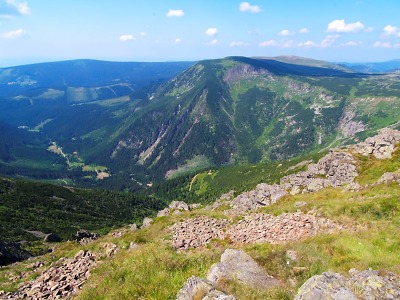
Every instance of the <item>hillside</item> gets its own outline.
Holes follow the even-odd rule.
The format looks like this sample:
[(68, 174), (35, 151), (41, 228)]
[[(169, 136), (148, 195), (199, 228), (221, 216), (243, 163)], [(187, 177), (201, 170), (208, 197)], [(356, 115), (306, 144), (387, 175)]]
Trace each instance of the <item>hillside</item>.
[(154, 219), (144, 219), (142, 229), (124, 227), (83, 246), (73, 242), (53, 244), (54, 252), (41, 257), (0, 269), (0, 283), (5, 292), (0, 295), (1, 299), (16, 299), (25, 295), (42, 298), (58, 295), (62, 298), (72, 296), (76, 299), (314, 299), (323, 296), (333, 300), (342, 295), (346, 299), (395, 299), (400, 296), (400, 263), (398, 253), (399, 238), (397, 233), (400, 222), (399, 131), (384, 129), (377, 135), (355, 145), (330, 151), (315, 162), (308, 160), (291, 165), (277, 183), (262, 183), (245, 192), (231, 192), (216, 199), (209, 199), (210, 205), (189, 206), (183, 202), (174, 201)]
[[(128, 65), (83, 61), (60, 63), (60, 77), (50, 72), (52, 86), (35, 94), (35, 89), (24, 90), (26, 86), (19, 81), (16, 93), (0, 102), (1, 107), (0, 120), (12, 126), (36, 133), (42, 144), (58, 155), (58, 171), (50, 176), (52, 180), (64, 180), (71, 184), (80, 184), (123, 190), (137, 190), (157, 182), (223, 166), (234, 166), (279, 161), (325, 150), (331, 147), (356, 142), (374, 134), (382, 127), (398, 128), (400, 78), (397, 73), (379, 74), (360, 73), (330, 63), (295, 57), (259, 58), (230, 57), (222, 59), (201, 61), (195, 64), (169, 63), (158, 65)], [(40, 177), (40, 169), (45, 170), (50, 158), (39, 160), (36, 165), (16, 153), (18, 146), (7, 145), (8, 156), (17, 158), (12, 161), (1, 160), (0, 164), (6, 174), (21, 174), (32, 177)], [(63, 64), (76, 71), (78, 65), (83, 75), (90, 71), (93, 76), (86, 76), (87, 86), (77, 86)], [(24, 72), (38, 74), (33, 81), (41, 82), (45, 76), (42, 65), (18, 69), (20, 78)], [(122, 89), (120, 93), (109, 86), (114, 75), (120, 84), (135, 85), (135, 77), (141, 89)], [(69, 93), (55, 94), (57, 80), (64, 80), (68, 86), (67, 91), (76, 91), (75, 98), (68, 98)], [(3, 70), (3, 78), (16, 70)], [(113, 93), (99, 93), (99, 86)], [(143, 70), (147, 70), (143, 77), (138, 76)], [(118, 66), (119, 72), (111, 73)], [(100, 70), (110, 70), (102, 74)]]
[[(141, 166), (146, 167), (146, 175), (156, 174), (163, 177), (170, 178), (189, 171), (223, 165), (253, 163), (262, 161), (281, 160), (340, 144), (348, 143), (372, 134), (384, 126), (398, 126), (398, 104), (393, 105), (399, 94), (398, 77), (389, 75), (369, 75), (329, 68), (286, 63), (271, 59), (255, 59), (239, 57), (200, 62), (171, 81), (161, 86), (138, 111), (127, 119), (119, 134), (114, 136), (119, 143), (112, 150), (112, 159), (109, 163), (126, 160), (131, 157), (131, 173), (141, 172)], [(146, 130), (141, 128), (141, 124), (147, 124)]]

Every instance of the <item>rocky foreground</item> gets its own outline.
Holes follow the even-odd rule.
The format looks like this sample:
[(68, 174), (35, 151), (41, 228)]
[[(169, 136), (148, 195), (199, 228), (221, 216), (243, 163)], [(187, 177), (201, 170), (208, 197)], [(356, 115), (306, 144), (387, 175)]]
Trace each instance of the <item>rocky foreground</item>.
[[(320, 234), (356, 230), (322, 217), (315, 211), (286, 213), (276, 216), (270, 214), (259, 212), (260, 208), (277, 203), (283, 196), (310, 193), (329, 187), (343, 187), (353, 190), (360, 190), (364, 188), (354, 181), (358, 175), (355, 154), (372, 155), (379, 159), (390, 158), (400, 140), (400, 132), (384, 128), (379, 135), (368, 139), (364, 142), (351, 147), (332, 151), (315, 163), (308, 161), (301, 165), (305, 170), (283, 177), (279, 184), (270, 185), (262, 182), (253, 190), (235, 196), (233, 191), (222, 196), (212, 205), (198, 209), (199, 205), (189, 205), (182, 201), (175, 201), (158, 213), (157, 218), (182, 215), (182, 219), (166, 229), (168, 239), (164, 241), (178, 251), (190, 251), (207, 246), (214, 240), (224, 240), (233, 248), (239, 248), (244, 245), (259, 243), (282, 244), (298, 241)], [(201, 299), (206, 300), (235, 300), (235, 296), (224, 291), (221, 287), (224, 283), (233, 281), (257, 289), (278, 289), (288, 284), (266, 272), (248, 253), (238, 249), (226, 249), (218, 262), (209, 269), (205, 278), (195, 276), (189, 277), (181, 290), (177, 293), (176, 299), (183, 300)], [(0, 299), (67, 299), (77, 295), (102, 256), (111, 259), (119, 249), (115, 244), (105, 242), (103, 246), (104, 254), (81, 250), (73, 257), (61, 259), (42, 272), (36, 279), (20, 284), (18, 290), (13, 293), (0, 292)], [(353, 269), (346, 276), (328, 271), (310, 278), (298, 289), (295, 300), (340, 299), (400, 299), (400, 277), (396, 274), (371, 270), (360, 271)], [(400, 182), (400, 170), (383, 174), (377, 183)], [(153, 225), (154, 220), (146, 217), (140, 230), (134, 223), (128, 231), (145, 230)], [(289, 261), (298, 261), (297, 252), (290, 250), (285, 253)], [(87, 238), (85, 233), (84, 237), (78, 242), (82, 245), (94, 242), (95, 238)], [(202, 210), (208, 213), (218, 210), (219, 218), (201, 214)], [(113, 237), (117, 238), (125, 234), (123, 230), (112, 233)], [(129, 247), (134, 252), (137, 246), (132, 242)], [(301, 268), (294, 268), (292, 272), (303, 272)], [(195, 215), (183, 214), (190, 211), (197, 211)], [(300, 208), (305, 204), (297, 201), (296, 206)], [(228, 207), (221, 211), (221, 206)]]

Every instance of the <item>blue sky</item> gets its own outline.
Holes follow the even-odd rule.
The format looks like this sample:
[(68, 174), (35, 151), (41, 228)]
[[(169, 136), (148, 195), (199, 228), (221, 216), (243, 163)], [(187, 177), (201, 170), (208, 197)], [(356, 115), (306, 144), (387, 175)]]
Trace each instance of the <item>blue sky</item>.
[(0, 67), (38, 62), (85, 58), (122, 61), (171, 61), (219, 58), (233, 55), (260, 56), (295, 55), (337, 62), (357, 62), (382, 61), (400, 58), (400, 0), (252, 0), (248, 2), (228, 0), (213, 1), (209, 0), (186, 1), (170, 0), (51, 0), (0, 0)]

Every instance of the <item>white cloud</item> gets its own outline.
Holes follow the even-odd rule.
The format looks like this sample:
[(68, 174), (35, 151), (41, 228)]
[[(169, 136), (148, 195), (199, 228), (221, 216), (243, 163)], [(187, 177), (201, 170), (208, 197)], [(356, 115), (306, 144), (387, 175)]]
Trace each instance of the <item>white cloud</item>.
[(246, 43), (242, 41), (234, 41), (230, 43), (229, 46), (232, 47), (244, 46), (248, 46), (251, 44), (247, 43)]
[(304, 48), (318, 47), (319, 45), (316, 43), (312, 41), (308, 40), (309, 41), (303, 42), (298, 44), (299, 47)]
[(278, 34), (280, 36), (289, 36), (295, 34), (287, 29), (283, 29), (285, 30), (281, 30)]
[(272, 39), (259, 43), (260, 48), (261, 47), (276, 47), (285, 48), (289, 48), (293, 47), (293, 41), (291, 40), (278, 42), (278, 41)]
[(30, 9), (27, 2), (19, 2), (15, 0), (6, 0), (4, 1), (0, 1), (0, 17), (7, 18), (18, 15), (26, 15), (31, 13)]
[(182, 42), (183, 41), (179, 38), (176, 38), (175, 40), (175, 44), (178, 44)]
[(218, 32), (217, 28), (208, 28), (205, 33), (209, 36), (215, 36)]
[(145, 32), (140, 32), (139, 35), (143, 37), (147, 36), (147, 33)]
[(397, 43), (392, 46), (398, 48), (400, 47), (400, 43)]
[(366, 32), (373, 32), (374, 31), (374, 27), (369, 27), (364, 30)]
[(132, 35), (122, 35), (119, 37), (120, 41), (124, 42), (131, 41), (133, 41), (137, 39)]
[(319, 43), (314, 42), (309, 40), (305, 42), (301, 42), (297, 44), (298, 47), (303, 48), (320, 47), (324, 48), (331, 47), (336, 41), (340, 36), (341, 35), (328, 35)]
[(180, 17), (184, 16), (184, 11), (180, 9), (176, 10), (171, 9), (167, 12), (166, 16), (169, 17)]
[(383, 30), (384, 32), (382, 36), (384, 37), (395, 36), (400, 36), (400, 28), (390, 25), (388, 25), (383, 28)]
[(298, 33), (305, 34), (310, 32), (308, 28), (302, 28), (298, 31), (300, 32)]
[(239, 10), (243, 12), (249, 11), (249, 12), (254, 13), (258, 13), (262, 10), (261, 9), (258, 5), (251, 5), (250, 3), (246, 2), (241, 2), (239, 6)]
[(363, 42), (361, 41), (347, 41), (349, 42), (342, 43), (341, 46), (352, 47), (360, 46)]
[(279, 43), (275, 40), (272, 39), (272, 40), (265, 41), (260, 43), (259, 44), (260, 47), (274, 47), (279, 46)]
[(384, 42), (378, 41), (374, 43), (373, 46), (373, 47), (380, 48), (390, 48), (392, 47), (391, 43), (387, 42)]
[(216, 39), (214, 39), (208, 43), (207, 44), (207, 45), (214, 46), (218, 44), (218, 40)]
[(336, 40), (341, 36), (339, 35), (327, 35), (325, 39), (321, 41), (320, 46), (322, 47), (326, 47), (324, 48), (332, 46)]
[(25, 37), (27, 34), (25, 30), (21, 29), (16, 29), (18, 30), (14, 30), (2, 33), (1, 35), (3, 38), (14, 39)]
[(358, 21), (358, 22), (346, 24), (345, 21), (346, 20), (335, 20), (328, 24), (327, 32), (357, 32), (361, 30), (365, 27), (362, 23)]

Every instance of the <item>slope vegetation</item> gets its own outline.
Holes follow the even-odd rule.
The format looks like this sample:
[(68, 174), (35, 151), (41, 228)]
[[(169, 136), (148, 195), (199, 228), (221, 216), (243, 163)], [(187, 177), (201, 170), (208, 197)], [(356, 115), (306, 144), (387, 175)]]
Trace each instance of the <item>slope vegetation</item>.
[[(238, 197), (226, 195), (212, 205), (194, 208), (178, 202), (171, 203), (169, 209), (161, 211), (151, 224), (146, 220), (142, 229), (134, 231), (126, 226), (83, 247), (70, 242), (56, 245), (53, 253), (40, 258), (41, 267), (33, 267), (34, 261), (18, 264), (0, 271), (2, 286), (8, 293), (4, 297), (22, 297), (24, 293), (61, 293), (58, 295), (74, 295), (76, 299), (175, 299), (189, 277), (192, 283), (200, 282), (198, 278), (209, 278), (206, 288), (239, 299), (293, 299), (298, 292), (299, 287), (311, 277), (325, 272), (318, 286), (318, 292), (331, 292), (330, 296), (333, 300), (337, 292), (355, 295), (360, 299), (366, 299), (372, 295), (396, 296), (399, 292), (398, 279), (400, 272), (400, 262), (397, 249), (400, 242), (397, 232), (400, 224), (399, 148), (400, 132), (385, 130), (379, 135), (353, 147), (337, 149), (321, 159), (315, 164), (305, 161), (306, 171), (295, 171), (289, 178), (307, 178), (311, 180), (297, 192), (290, 188), (276, 200), (243, 212), (235, 204)], [(245, 275), (238, 277), (223, 277), (228, 267), (223, 265), (225, 257), (231, 255), (230, 265), (234, 265), (244, 254), (231, 248), (243, 250), (254, 259), (272, 285), (259, 288), (256, 278), (253, 282), (244, 281)], [(64, 282), (63, 270), (72, 265), (81, 263), (83, 270), (90, 270), (90, 277), (82, 276), (81, 290)], [(301, 293), (312, 291), (312, 281), (300, 289), (296, 299), (304, 299)], [(339, 179), (349, 175), (342, 169), (355, 167), (348, 183)], [(272, 199), (272, 194), (259, 195), (249, 190), (248, 195)], [(51, 289), (45, 278), (57, 280), (58, 285)], [(280, 185), (285, 190), (288, 179), (283, 178)], [(18, 284), (36, 276), (36, 281)], [(331, 156), (348, 158), (337, 161)], [(315, 182), (326, 182), (317, 188)], [(371, 268), (376, 271), (359, 272)], [(10, 294), (19, 288), (19, 294)]]

